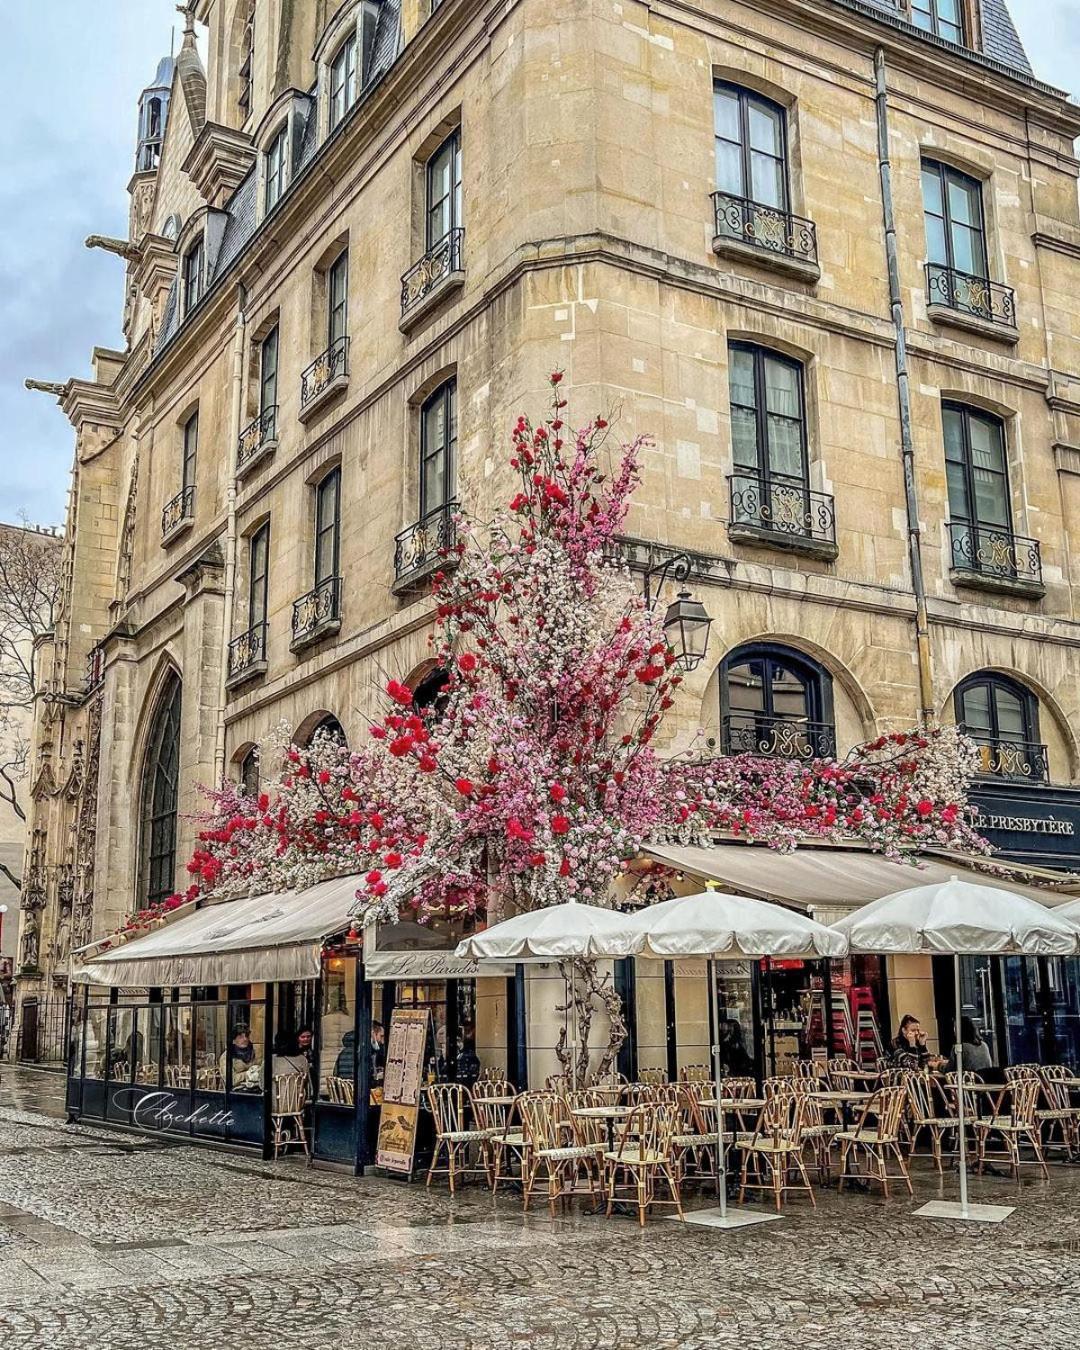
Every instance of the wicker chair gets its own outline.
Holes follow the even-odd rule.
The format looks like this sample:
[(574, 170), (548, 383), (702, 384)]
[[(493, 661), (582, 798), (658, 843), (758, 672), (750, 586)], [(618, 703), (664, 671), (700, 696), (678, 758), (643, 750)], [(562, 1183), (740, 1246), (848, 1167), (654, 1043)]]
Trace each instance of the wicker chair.
[(1028, 1142), (1040, 1167), (1044, 1179), (1049, 1179), (1043, 1148), (1040, 1124), (1036, 1116), (1037, 1104), (1042, 1085), (1038, 1076), (1017, 1075), (1012, 1081), (1010, 1088), (1010, 1114), (973, 1120), (977, 1141), (978, 1171), (982, 1173), (986, 1162), (990, 1135), (1000, 1135), (1004, 1147), (1002, 1156), (1009, 1160), (1013, 1178), (1019, 1179), (1020, 1144), (1023, 1139)]
[(648, 1067), (639, 1070), (639, 1080), (641, 1083), (655, 1086), (668, 1083), (669, 1079), (668, 1073), (666, 1069), (658, 1067)]
[(273, 1155), (276, 1159), (282, 1150), (299, 1143), (310, 1160), (311, 1153), (305, 1118), (305, 1111), (308, 1101), (308, 1080), (306, 1075), (290, 1073), (272, 1076), (271, 1120), (273, 1145)]
[[(522, 1170), (526, 1143), (522, 1127), (516, 1109), (516, 1091), (506, 1079), (490, 1078), (477, 1080), (472, 1089), (472, 1098), (476, 1128), (489, 1132), (488, 1144), (491, 1158), (490, 1182), (492, 1191), (496, 1192), (500, 1180), (514, 1180), (512, 1165), (515, 1159)], [(514, 1098), (509, 1104), (504, 1100), (493, 1101), (492, 1098)]]
[(679, 1078), (683, 1083), (706, 1082), (712, 1078), (712, 1070), (710, 1066), (705, 1064), (687, 1064), (680, 1070)]
[(355, 1105), (355, 1085), (352, 1079), (339, 1076), (328, 1076), (325, 1081), (328, 1099), (334, 1104), (350, 1106)]
[[(1073, 1076), (1063, 1065), (1050, 1065), (1041, 1067), (1040, 1076), (1045, 1107), (1036, 1109), (1036, 1118), (1042, 1130), (1052, 1133), (1055, 1127), (1059, 1130), (1061, 1138), (1060, 1146), (1066, 1150), (1069, 1158), (1075, 1157), (1080, 1150), (1080, 1108), (1072, 1103), (1070, 1091), (1064, 1080)], [(1049, 1145), (1045, 1135), (1042, 1140), (1044, 1149)]]
[(911, 1123), (908, 1152), (909, 1157), (913, 1154), (920, 1135), (926, 1131), (930, 1134), (933, 1159), (940, 1175), (943, 1171), (943, 1140), (946, 1133), (956, 1130), (958, 1122), (956, 1117), (949, 1115), (944, 1107), (939, 1108), (935, 1081), (928, 1072), (905, 1071), (905, 1080)]
[(589, 1192), (595, 1196), (594, 1183), (600, 1183), (602, 1155), (606, 1145), (603, 1141), (577, 1142), (577, 1123), (569, 1113), (567, 1104), (551, 1093), (527, 1092), (519, 1095), (518, 1102), (525, 1140), (523, 1209), (528, 1210), (537, 1176), (542, 1167), (546, 1177), (549, 1212), (554, 1219), (560, 1200), (576, 1193), (576, 1181), (582, 1169), (587, 1173)]
[[(777, 1212), (781, 1210), (784, 1195), (791, 1190), (805, 1190), (816, 1209), (816, 1199), (802, 1156), (806, 1140), (803, 1129), (807, 1098), (797, 1093), (780, 1091), (767, 1098), (751, 1136), (736, 1138), (736, 1146), (743, 1154), (740, 1181), (739, 1204), (743, 1203), (747, 1189), (772, 1192)], [(801, 1178), (801, 1183), (789, 1180), (796, 1172)]]
[(838, 1056), (828, 1060), (828, 1078), (833, 1090), (838, 1091), (853, 1091), (857, 1089), (857, 1080), (855, 1076), (859, 1073), (859, 1065), (849, 1057)]
[[(857, 1161), (860, 1154), (865, 1155), (868, 1177), (881, 1183), (884, 1195), (888, 1197), (890, 1180), (903, 1180), (910, 1195), (913, 1191), (905, 1159), (900, 1146), (902, 1120), (908, 1091), (900, 1085), (878, 1089), (865, 1105), (858, 1125), (852, 1130), (841, 1131), (835, 1136), (841, 1147), (840, 1190), (846, 1178), (850, 1180), (849, 1161), (853, 1153)], [(900, 1171), (891, 1174), (887, 1168), (890, 1155), (895, 1158)], [(876, 1117), (876, 1126), (870, 1127), (867, 1122), (870, 1116)]]
[[(434, 1119), (436, 1144), (425, 1183), (429, 1186), (434, 1175), (447, 1174), (451, 1196), (455, 1193), (457, 1179), (483, 1173), (491, 1183), (491, 1167), (489, 1143), (493, 1132), (486, 1129), (465, 1127), (467, 1105), (471, 1103), (471, 1094), (462, 1084), (445, 1082), (431, 1084), (426, 1090), (427, 1103)], [(469, 1150), (474, 1145), (478, 1145), (483, 1159), (482, 1169), (469, 1165)], [(437, 1165), (442, 1155), (447, 1159), (445, 1169)]]
[[(681, 1219), (685, 1219), (681, 1202), (673, 1142), (679, 1130), (681, 1119), (679, 1108), (669, 1102), (646, 1102), (636, 1107), (631, 1114), (622, 1137), (616, 1148), (603, 1154), (607, 1169), (607, 1216), (611, 1215), (620, 1188), (627, 1193), (624, 1197), (636, 1203), (640, 1225), (644, 1227), (647, 1210), (655, 1204), (672, 1204)], [(671, 1199), (662, 1201), (657, 1194), (657, 1183), (661, 1178), (666, 1183)]]

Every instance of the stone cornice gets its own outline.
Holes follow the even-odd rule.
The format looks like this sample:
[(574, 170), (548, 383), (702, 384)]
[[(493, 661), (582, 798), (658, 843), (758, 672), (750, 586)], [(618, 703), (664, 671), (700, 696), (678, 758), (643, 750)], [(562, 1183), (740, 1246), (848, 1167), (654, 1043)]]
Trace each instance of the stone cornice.
[(256, 152), (249, 134), (212, 122), (207, 122), (192, 146), (181, 167), (209, 206), (221, 207), (247, 174), (255, 161)]

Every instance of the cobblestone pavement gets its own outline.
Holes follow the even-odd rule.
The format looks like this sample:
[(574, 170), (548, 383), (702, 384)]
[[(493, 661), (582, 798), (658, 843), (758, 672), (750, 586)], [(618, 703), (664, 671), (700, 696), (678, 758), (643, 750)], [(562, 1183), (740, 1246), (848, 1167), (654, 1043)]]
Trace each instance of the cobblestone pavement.
[(552, 1223), (545, 1212), (523, 1217), (517, 1197), (492, 1198), (476, 1185), (451, 1202), (445, 1191), (309, 1170), (290, 1160), (270, 1164), (63, 1122), (59, 1079), (5, 1067), (0, 1085), (0, 1346), (5, 1350), (253, 1350), (268, 1346), (504, 1349), (515, 1345), (572, 1350), (804, 1346), (809, 1350), (1004, 1350), (1066, 1350), (1080, 1338), (1080, 1167), (1053, 1166), (1050, 1183), (990, 1178), (974, 1183), (973, 1198), (1018, 1204), (1017, 1212), (1002, 1226), (927, 1221), (911, 1213), (925, 1199), (955, 1194), (955, 1173), (942, 1187), (924, 1163), (917, 1166), (915, 1202), (819, 1189), (816, 1213), (802, 1199), (791, 1203), (782, 1221), (727, 1233), (655, 1219), (642, 1232), (632, 1219), (592, 1217), (581, 1207)]

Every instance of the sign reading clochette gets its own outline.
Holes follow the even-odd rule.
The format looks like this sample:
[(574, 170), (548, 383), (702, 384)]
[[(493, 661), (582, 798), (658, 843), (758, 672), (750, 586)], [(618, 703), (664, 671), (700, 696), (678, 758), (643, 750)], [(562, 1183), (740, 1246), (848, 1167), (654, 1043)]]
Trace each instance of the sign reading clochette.
[(387, 1040), (386, 1061), (376, 1159), (376, 1166), (410, 1176), (414, 1167), (417, 1131), (425, 1058), (431, 1030), (431, 1012), (425, 1008), (398, 1008), (393, 1011)]

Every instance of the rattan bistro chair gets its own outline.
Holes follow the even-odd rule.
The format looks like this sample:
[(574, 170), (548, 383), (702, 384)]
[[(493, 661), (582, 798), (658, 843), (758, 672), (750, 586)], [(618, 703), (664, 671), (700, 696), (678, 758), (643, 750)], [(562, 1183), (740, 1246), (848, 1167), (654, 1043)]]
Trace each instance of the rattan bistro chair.
[[(868, 1178), (880, 1182), (884, 1195), (888, 1197), (890, 1180), (903, 1180), (910, 1195), (913, 1191), (905, 1159), (900, 1144), (902, 1119), (907, 1099), (907, 1090), (901, 1086), (878, 1088), (864, 1107), (858, 1125), (852, 1130), (840, 1131), (835, 1137), (841, 1148), (841, 1165), (839, 1188), (854, 1175), (848, 1169), (852, 1154), (857, 1160), (861, 1152), (865, 1157)], [(899, 1170), (893, 1174), (887, 1169), (890, 1155), (896, 1160)], [(871, 1128), (867, 1123), (869, 1116), (876, 1116), (876, 1124)]]
[(1041, 1128), (1036, 1116), (1036, 1108), (1042, 1084), (1038, 1077), (1017, 1076), (1010, 1083), (1010, 1114), (974, 1120), (973, 1125), (976, 1133), (978, 1170), (982, 1174), (988, 1155), (988, 1143), (991, 1135), (999, 1135), (1003, 1144), (1003, 1156), (1007, 1158), (1014, 1178), (1019, 1179), (1020, 1143), (1025, 1139), (1031, 1148), (1045, 1180), (1049, 1179), (1042, 1143)]
[(560, 1200), (576, 1193), (576, 1181), (582, 1169), (587, 1173), (589, 1192), (595, 1195), (594, 1185), (600, 1182), (601, 1159), (605, 1145), (601, 1141), (577, 1143), (568, 1106), (554, 1094), (547, 1092), (527, 1092), (519, 1095), (518, 1102), (525, 1140), (523, 1209), (528, 1210), (537, 1177), (542, 1168), (546, 1177), (549, 1212), (555, 1218)]
[[(428, 1187), (434, 1175), (447, 1175), (450, 1193), (455, 1193), (457, 1179), (483, 1173), (491, 1184), (491, 1169), (489, 1143), (492, 1133), (489, 1129), (466, 1127), (466, 1107), (471, 1101), (470, 1091), (461, 1084), (444, 1082), (429, 1085), (426, 1089), (427, 1102), (434, 1121), (436, 1144), (427, 1176)], [(483, 1160), (482, 1167), (469, 1166), (469, 1151), (474, 1145), (478, 1146)], [(445, 1156), (446, 1167), (438, 1167), (440, 1156)]]
[(512, 1162), (517, 1161), (523, 1173), (526, 1141), (517, 1111), (517, 1095), (513, 1085), (504, 1079), (491, 1077), (477, 1081), (472, 1087), (472, 1100), (476, 1127), (489, 1133), (488, 1146), (491, 1159), (490, 1185), (493, 1193), (497, 1191), (500, 1180), (515, 1180)]
[[(739, 1204), (743, 1203), (748, 1188), (773, 1193), (777, 1213), (781, 1209), (784, 1195), (791, 1190), (805, 1190), (816, 1209), (816, 1200), (802, 1156), (806, 1139), (803, 1131), (806, 1097), (793, 1092), (779, 1092), (767, 1098), (752, 1135), (736, 1137), (736, 1146), (743, 1154), (740, 1181)], [(797, 1174), (801, 1179), (801, 1183), (790, 1179)]]
[(298, 1142), (302, 1147), (306, 1156), (310, 1159), (311, 1154), (305, 1118), (305, 1111), (308, 1101), (308, 1080), (306, 1075), (291, 1073), (272, 1076), (272, 1105), (271, 1114), (273, 1154), (276, 1159), (281, 1151)]
[(1080, 1108), (1072, 1103), (1069, 1088), (1064, 1080), (1073, 1076), (1063, 1065), (1047, 1065), (1040, 1069), (1044, 1107), (1036, 1109), (1035, 1115), (1042, 1131), (1046, 1132), (1043, 1137), (1043, 1147), (1054, 1146), (1047, 1137), (1057, 1128), (1060, 1134), (1060, 1146), (1065, 1149), (1069, 1158), (1074, 1158), (1080, 1150)]
[(328, 1098), (333, 1104), (350, 1106), (355, 1105), (355, 1084), (351, 1078), (330, 1075), (325, 1080)]
[(921, 1134), (929, 1132), (934, 1163), (940, 1175), (943, 1171), (943, 1141), (945, 1134), (956, 1130), (958, 1123), (957, 1118), (948, 1114), (946, 1108), (939, 1103), (934, 1080), (928, 1072), (909, 1071), (904, 1075), (911, 1121), (908, 1151), (909, 1158), (914, 1152)]
[[(669, 1102), (643, 1102), (633, 1109), (622, 1137), (616, 1147), (604, 1154), (607, 1172), (607, 1217), (611, 1216), (620, 1189), (624, 1198), (636, 1204), (640, 1225), (644, 1227), (647, 1210), (655, 1204), (673, 1205), (681, 1219), (685, 1219), (681, 1202), (673, 1143), (680, 1126), (680, 1108)], [(658, 1198), (657, 1183), (661, 1179), (666, 1183), (671, 1199)]]

